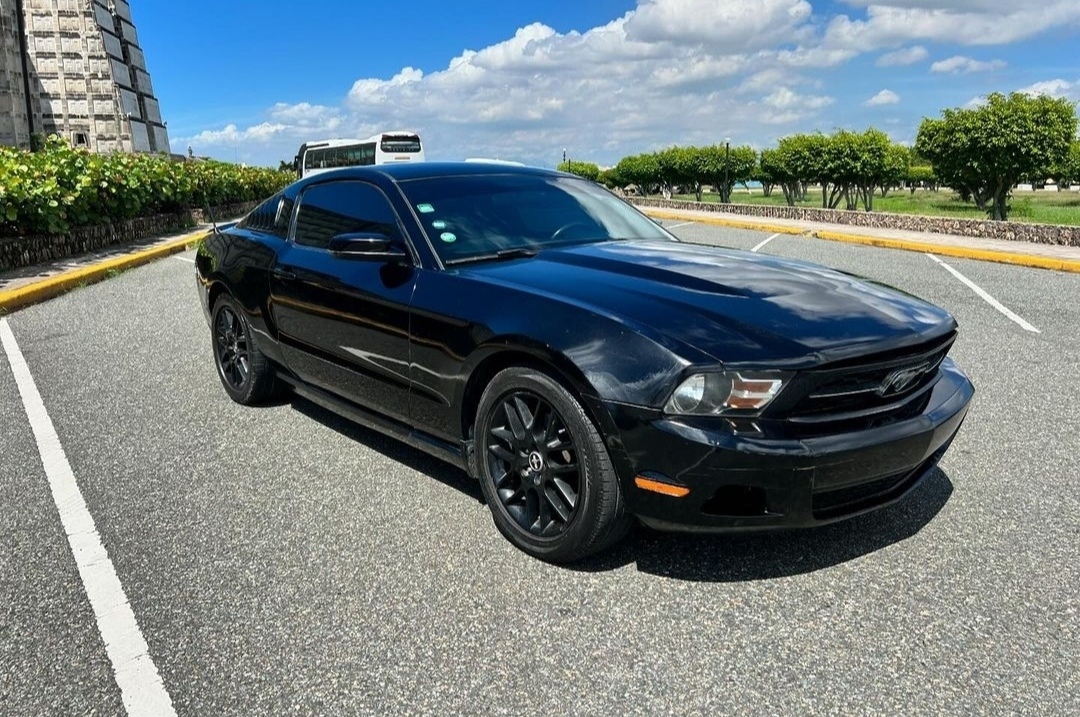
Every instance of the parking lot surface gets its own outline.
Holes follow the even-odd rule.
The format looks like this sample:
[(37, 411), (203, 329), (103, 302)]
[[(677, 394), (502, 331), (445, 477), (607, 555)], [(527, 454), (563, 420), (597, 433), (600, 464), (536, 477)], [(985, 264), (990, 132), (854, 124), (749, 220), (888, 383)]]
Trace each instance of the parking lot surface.
[[(667, 221), (683, 240), (740, 248), (822, 263), (898, 287), (950, 309), (962, 326), (953, 355), (978, 387), (969, 417), (938, 471), (904, 502), (880, 512), (817, 530), (745, 536), (687, 537), (640, 531), (612, 552), (571, 568), (548, 565), (517, 552), (495, 530), (476, 484), (459, 471), (298, 399), (252, 410), (231, 403), (218, 383), (188, 254), (155, 263), (3, 318), (16, 340), (171, 701), (178, 715), (597, 714), (1080, 715), (1080, 381), (1080, 275)], [(4, 419), (0, 489), (0, 715), (112, 715), (126, 712), (98, 623), (66, 537), (7, 352), (0, 352), (0, 414)]]

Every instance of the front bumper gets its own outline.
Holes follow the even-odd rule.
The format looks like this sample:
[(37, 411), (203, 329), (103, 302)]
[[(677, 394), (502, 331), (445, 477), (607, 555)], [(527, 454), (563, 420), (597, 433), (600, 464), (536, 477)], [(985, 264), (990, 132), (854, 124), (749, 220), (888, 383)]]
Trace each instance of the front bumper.
[[(935, 468), (964, 420), (975, 387), (953, 361), (946, 359), (925, 408), (917, 416), (879, 427), (800, 439), (741, 433), (716, 424), (721, 418), (697, 423), (655, 416), (645, 421), (628, 408), (609, 405), (624, 453), (622, 482), (629, 509), (644, 523), (657, 529), (696, 532), (723, 532), (816, 526), (882, 508), (901, 499)], [(690, 489), (687, 496), (679, 498), (639, 489), (633, 479), (639, 475)]]

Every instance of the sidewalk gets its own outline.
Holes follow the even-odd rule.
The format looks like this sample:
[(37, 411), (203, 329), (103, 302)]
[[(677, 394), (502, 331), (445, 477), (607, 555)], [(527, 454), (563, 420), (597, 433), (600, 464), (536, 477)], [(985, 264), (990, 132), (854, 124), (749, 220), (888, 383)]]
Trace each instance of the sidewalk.
[(28, 305), (49, 299), (79, 286), (96, 282), (114, 273), (183, 251), (192, 246), (210, 232), (212, 226), (207, 224), (188, 231), (121, 245), (78, 256), (0, 273), (0, 316)]
[(756, 217), (709, 211), (639, 208), (655, 218), (687, 221), (774, 233), (811, 236), (822, 239), (995, 262), (1080, 273), (1080, 247), (1076, 247), (888, 229), (862, 227), (765, 217)]

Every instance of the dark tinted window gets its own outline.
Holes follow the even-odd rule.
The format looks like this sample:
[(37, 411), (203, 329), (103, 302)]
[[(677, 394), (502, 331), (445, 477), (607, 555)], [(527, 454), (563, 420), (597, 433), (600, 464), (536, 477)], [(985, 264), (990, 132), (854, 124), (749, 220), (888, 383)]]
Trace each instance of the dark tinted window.
[(371, 142), (363, 144), (335, 147), (320, 148), (308, 150), (304, 156), (304, 168), (309, 170), (314, 169), (325, 169), (355, 166), (371, 165), (375, 164), (375, 144)]
[(518, 248), (539, 249), (552, 246), (620, 239), (670, 240), (670, 236), (652, 221), (598, 185), (584, 180), (540, 175), (493, 174), (489, 175), (443, 177), (402, 182), (400, 186), (415, 210), (437, 252), (444, 261)]
[(287, 237), (294, 201), (281, 195), (277, 194), (256, 207), (250, 214), (238, 223), (238, 227), (249, 230), (272, 234), (283, 238)]
[(287, 197), (282, 196), (277, 205), (272, 233), (283, 238), (287, 238), (289, 230), (289, 226), (294, 205), (294, 200)]
[(413, 136), (384, 136), (380, 146), (382, 151), (388, 153), (416, 153), (421, 151), (421, 143), (419, 137)]
[(383, 194), (374, 186), (355, 181), (339, 181), (312, 186), (302, 196), (296, 222), (295, 239), (297, 244), (318, 247), (326, 247), (334, 236), (346, 233), (379, 233), (393, 237), (400, 237), (396, 215)]
[(265, 201), (254, 209), (243, 219), (238, 224), (239, 228), (269, 233), (273, 231), (278, 207), (282, 196), (278, 194)]

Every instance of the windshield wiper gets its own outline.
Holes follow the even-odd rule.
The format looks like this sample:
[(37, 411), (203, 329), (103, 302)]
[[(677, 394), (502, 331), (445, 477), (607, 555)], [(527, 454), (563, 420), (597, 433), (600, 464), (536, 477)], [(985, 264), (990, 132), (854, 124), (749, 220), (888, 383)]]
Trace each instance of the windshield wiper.
[(538, 250), (530, 248), (521, 247), (517, 248), (507, 249), (492, 253), (450, 259), (444, 262), (444, 266), (449, 266), (490, 261), (519, 258), (530, 258), (537, 255)]

